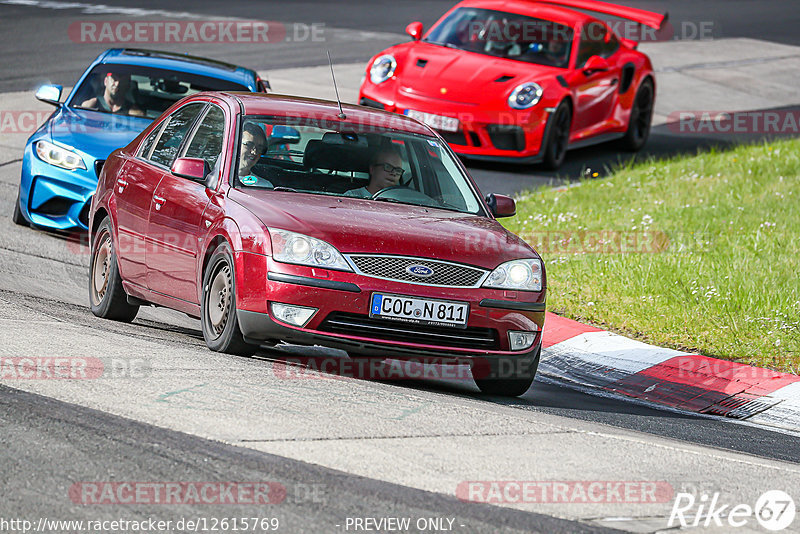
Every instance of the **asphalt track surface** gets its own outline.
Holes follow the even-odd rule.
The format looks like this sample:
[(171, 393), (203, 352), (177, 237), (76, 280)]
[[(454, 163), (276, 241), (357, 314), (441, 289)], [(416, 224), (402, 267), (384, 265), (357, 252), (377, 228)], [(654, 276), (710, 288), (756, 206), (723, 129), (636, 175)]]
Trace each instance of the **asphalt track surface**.
[[(71, 484), (80, 480), (163, 480), (278, 481), (290, 489), (286, 502), (274, 513), (291, 532), (336, 532), (345, 517), (381, 516), (454, 517), (463, 527), (456, 532), (560, 532), (605, 531), (599, 525), (560, 519), (552, 515), (459, 501), (453, 497), (353, 474), (278, 455), (233, 446), (85, 407), (92, 401), (75, 403), (23, 391), (7, 381), (0, 385), (0, 445), (4, 449), (0, 471), (4, 496), (0, 516), (110, 519), (125, 515), (130, 519), (156, 516), (160, 518), (233, 515), (218, 508), (140, 506), (82, 508), (65, 497)], [(535, 424), (557, 420), (564, 424), (605, 433), (631, 435), (645, 443), (681, 442), (714, 457), (733, 451), (757, 464), (761, 458), (794, 467), (800, 460), (797, 437), (719, 419), (665, 411), (612, 398), (601, 398), (539, 380), (523, 398), (507, 399), (479, 396), (473, 386), (407, 381), (356, 385), (359, 390), (382, 389), (401, 399), (421, 399), (460, 411), (479, 406), (503, 418), (520, 411)], [(19, 339), (45, 316), (55, 325), (52, 339), (41, 336), (27, 347), (32, 353), (46, 352), (64, 339), (58, 332), (80, 332), (87, 337), (129, 339), (131, 350), (146, 339), (169, 348), (184, 345), (205, 357), (197, 322), (167, 311), (146, 309), (132, 326), (95, 320), (85, 307), (87, 257), (83, 248), (60, 237), (13, 226), (8, 218), (0, 225), (0, 319), (6, 320), (0, 342), (5, 347), (19, 347)], [(70, 85), (85, 65), (104, 46), (69, 46), (43, 38), (47, 28), (63, 23), (65, 15), (80, 20), (77, 10), (38, 9), (0, 3), (0, 46), (6, 60), (0, 70), (0, 91), (27, 90), (39, 83), (44, 72), (50, 81)], [(294, 21), (320, 21), (331, 27), (392, 34), (412, 19), (430, 23), (451, 3), (430, 1), (422, 2), (348, 2), (346, 10), (334, 2), (264, 3), (226, 2), (224, 10), (212, 2), (192, 3), (191, 12), (211, 15)], [(672, 20), (718, 20), (725, 36), (749, 36), (797, 45), (797, 10), (790, 1), (710, 2), (632, 2), (635, 6), (671, 11)], [(310, 44), (239, 55), (223, 49), (215, 56), (262, 68), (318, 65), (317, 47)], [(395, 38), (379, 35), (350, 42), (346, 32), (335, 32), (336, 38), (325, 44), (342, 61), (361, 61)], [(18, 182), (19, 163), (11, 152), (3, 148), (0, 169), (0, 213), (10, 213)], [(270, 366), (281, 359), (282, 353), (263, 349), (255, 360), (225, 359), (235, 366)], [(138, 2), (137, 7), (180, 11), (188, 7), (178, 2)], [(591, 448), (574, 450), (576, 461), (596, 461)], [(345, 394), (339, 381), (330, 381), (326, 388), (332, 399)], [(770, 490), (768, 472), (762, 479), (734, 481)], [(264, 509), (236, 508), (235, 516), (265, 515)], [(600, 149), (590, 149), (587, 157), (609, 159)], [(105, 2), (109, 5), (131, 6), (124, 2)], [(220, 361), (210, 351), (208, 361)], [(314, 495), (315, 485), (324, 490)]]

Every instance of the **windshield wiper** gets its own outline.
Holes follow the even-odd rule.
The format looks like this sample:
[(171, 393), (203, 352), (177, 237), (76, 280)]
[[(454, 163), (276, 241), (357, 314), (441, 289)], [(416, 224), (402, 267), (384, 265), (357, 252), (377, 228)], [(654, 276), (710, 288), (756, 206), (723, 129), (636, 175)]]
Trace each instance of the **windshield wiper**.
[(273, 188), (274, 191), (291, 192), (299, 192), (298, 190), (290, 187), (279, 186)]
[(445, 42), (434, 41), (424, 40), (424, 42), (449, 48), (458, 50), (462, 49), (453, 43)]

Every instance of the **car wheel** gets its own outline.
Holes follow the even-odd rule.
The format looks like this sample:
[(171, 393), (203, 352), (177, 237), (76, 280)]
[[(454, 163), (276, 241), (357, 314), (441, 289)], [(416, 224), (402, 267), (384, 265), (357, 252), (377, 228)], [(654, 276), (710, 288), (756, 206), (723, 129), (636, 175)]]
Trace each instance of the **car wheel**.
[(620, 144), (623, 149), (631, 151), (637, 151), (641, 149), (648, 139), (651, 128), (654, 96), (653, 85), (651, 81), (647, 79), (642, 84), (637, 91), (631, 113), (628, 128)]
[(571, 123), (571, 111), (569, 106), (566, 102), (562, 102), (551, 116), (546, 140), (544, 146), (543, 158), (542, 163), (545, 168), (551, 170), (556, 170), (562, 165), (565, 159), (568, 145)]
[(203, 335), (207, 346), (212, 350), (229, 354), (252, 355), (259, 347), (246, 342), (238, 324), (235, 297), (236, 292), (235, 271), (233, 257), (229, 246), (224, 242), (216, 248), (211, 257), (204, 273), (202, 290), (201, 309), (201, 320)]
[(492, 395), (497, 395), (514, 397), (524, 394), (533, 383), (538, 367), (541, 349), (541, 343), (532, 359), (523, 360), (511, 358), (504, 360), (493, 360), (483, 369), (473, 368), (473, 377), (477, 374), (487, 378), (474, 378), (476, 384), (482, 393)]
[(21, 212), (19, 205), (20, 205), (20, 195), (18, 191), (18, 195), (14, 205), (14, 209), (12, 217), (12, 220), (15, 224), (28, 227), (30, 224), (24, 217)]
[(119, 272), (116, 253), (113, 245), (111, 220), (107, 216), (101, 223), (94, 235), (91, 250), (91, 257), (89, 273), (89, 293), (90, 307), (93, 314), (99, 317), (126, 322), (131, 322), (138, 313), (139, 306), (128, 304), (127, 295), (122, 286), (122, 282)]

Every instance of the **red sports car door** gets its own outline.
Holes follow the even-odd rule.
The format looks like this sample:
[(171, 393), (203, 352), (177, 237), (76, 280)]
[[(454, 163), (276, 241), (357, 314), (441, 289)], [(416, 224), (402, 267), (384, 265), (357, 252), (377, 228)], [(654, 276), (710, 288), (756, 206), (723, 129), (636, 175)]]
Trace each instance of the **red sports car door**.
[[(574, 138), (575, 134), (580, 139), (604, 132), (608, 126), (607, 121), (611, 119), (618, 102), (620, 70), (613, 57), (619, 46), (618, 40), (601, 23), (592, 23), (582, 29), (576, 64), (576, 71), (572, 77), (573, 86), (575, 90), (576, 103), (572, 129)], [(598, 56), (608, 63), (602, 70), (587, 70), (588, 64), (593, 56)]]

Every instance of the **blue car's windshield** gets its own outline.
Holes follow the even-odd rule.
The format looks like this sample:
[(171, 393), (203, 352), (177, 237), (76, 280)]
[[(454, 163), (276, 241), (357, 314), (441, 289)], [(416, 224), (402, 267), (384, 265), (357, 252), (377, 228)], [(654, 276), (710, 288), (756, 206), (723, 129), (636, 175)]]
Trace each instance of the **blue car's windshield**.
[(111, 64), (101, 64), (94, 67), (75, 92), (68, 105), (74, 107), (124, 115), (156, 118), (177, 100), (201, 91), (250, 91), (247, 87), (235, 82), (199, 75), (182, 72), (135, 65)]
[(500, 57), (524, 62), (564, 68), (568, 67), (573, 38), (573, 30), (565, 25), (512, 13), (494, 10), (463, 7), (456, 10), (431, 30), (425, 41), (431, 43), (495, 57)]

